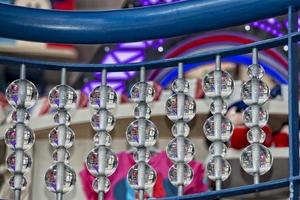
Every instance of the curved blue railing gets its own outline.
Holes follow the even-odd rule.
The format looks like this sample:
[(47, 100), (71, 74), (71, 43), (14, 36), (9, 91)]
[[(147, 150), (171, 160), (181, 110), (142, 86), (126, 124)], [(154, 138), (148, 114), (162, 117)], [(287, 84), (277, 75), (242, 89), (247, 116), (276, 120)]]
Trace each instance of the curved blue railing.
[(41, 42), (86, 44), (127, 42), (169, 37), (216, 29), (243, 24), (256, 20), (284, 14), (287, 12), (288, 6), (300, 7), (300, 1), (296, 0), (188, 0), (182, 2), (165, 5), (109, 11), (97, 11), (79, 12), (44, 10), (20, 7), (10, 5), (0, 4), (0, 36), (17, 39)]
[(63, 67), (70, 71), (75, 71), (98, 72), (102, 69), (107, 69), (108, 72), (121, 71), (138, 71), (142, 65), (147, 69), (164, 68), (177, 66), (178, 62), (182, 62), (188, 64), (204, 61), (213, 60), (217, 54), (223, 57), (232, 56), (239, 54), (243, 54), (250, 53), (253, 47), (260, 49), (258, 50), (272, 48), (283, 45), (287, 44), (289, 36), (290, 37), (295, 41), (300, 39), (300, 32), (296, 32), (292, 34), (266, 40), (260, 41), (231, 48), (220, 50), (210, 51), (197, 54), (192, 56), (178, 57), (170, 59), (166, 59), (151, 61), (141, 62), (137, 63), (119, 64), (96, 64), (76, 63), (72, 63), (56, 62), (35, 60), (8, 56), (0, 55), (0, 64), (17, 65), (21, 63), (29, 67), (52, 70), (59, 70)]
[(103, 43), (124, 42), (170, 37), (238, 25), (264, 18), (277, 16), (288, 12), (289, 22), (288, 34), (284, 36), (261, 41), (232, 48), (201, 53), (196, 55), (162, 60), (120, 65), (84, 64), (53, 62), (41, 61), (0, 55), (0, 64), (19, 65), (23, 63), (30, 67), (34, 67), (42, 69), (58, 70), (65, 68), (70, 71), (100, 71), (105, 68), (109, 71), (120, 71), (139, 70), (142, 65), (149, 69), (177, 66), (178, 62), (188, 64), (215, 59), (216, 54), (224, 57), (250, 53), (255, 46), (259, 50), (277, 47), (288, 44), (289, 70), (289, 119), (290, 123), (289, 130), (289, 142), (290, 148), (289, 152), (290, 176), (286, 178), (257, 184), (186, 196), (166, 198), (167, 199), (213, 199), (223, 197), (239, 195), (289, 186), (290, 192), (290, 199), (296, 200), (299, 196), (299, 130), (298, 117), (299, 113), (298, 102), (298, 82), (297, 41), (300, 41), (300, 32), (297, 32), (297, 11), (300, 7), (300, 0), (188, 0), (178, 3), (142, 8), (137, 8), (124, 10), (108, 11), (75, 12), (40, 10), (0, 4), (0, 37), (5, 37), (32, 41), (45, 42), (85, 44)]

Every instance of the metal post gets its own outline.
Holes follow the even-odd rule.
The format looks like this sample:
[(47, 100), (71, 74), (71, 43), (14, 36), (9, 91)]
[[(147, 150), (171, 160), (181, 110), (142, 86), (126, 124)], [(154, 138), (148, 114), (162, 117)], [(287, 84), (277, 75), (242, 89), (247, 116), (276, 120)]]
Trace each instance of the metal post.
[[(298, 83), (298, 65), (297, 61), (298, 51), (297, 43), (292, 39), (291, 35), (289, 35), (288, 40), (288, 58), (289, 66), (288, 73), (289, 77), (288, 82), (288, 93), (289, 97), (288, 101), (289, 125), (289, 165), (290, 177), (299, 176), (299, 123), (298, 125), (299, 113), (298, 100), (299, 95), (298, 90), (299, 90)], [(298, 20), (297, 11), (294, 7), (290, 6), (288, 10), (288, 33), (290, 34), (297, 31), (298, 27)], [(290, 179), (290, 199), (295, 200), (299, 198), (299, 187), (296, 181)]]
[(14, 192), (15, 196), (15, 200), (20, 200), (21, 198), (21, 190), (20, 189), (16, 189)]
[[(17, 122), (16, 127), (16, 152), (16, 163), (15, 174), (15, 181), (16, 189), (14, 192), (15, 196), (15, 200), (20, 200), (21, 198), (21, 191), (23, 174), (22, 171), (22, 167), (24, 152), (23, 148), (24, 138), (24, 118), (22, 118), (22, 120)], [(20, 86), (20, 89), (18, 95), (22, 104), (26, 103), (25, 102), (26, 96), (26, 84), (22, 83)], [(23, 63), (21, 66), (20, 73), (20, 79), (25, 80), (26, 78), (26, 67)]]
[[(97, 184), (101, 184), (99, 187), (101, 188), (98, 193), (98, 200), (104, 200), (104, 196), (105, 196), (104, 192), (102, 189), (105, 188), (105, 181), (103, 176), (105, 176), (105, 166), (106, 162), (102, 162), (106, 159), (106, 150), (105, 146), (101, 145), (98, 150), (98, 165), (100, 177), (103, 181), (101, 181)], [(101, 108), (106, 109), (107, 101), (107, 97), (106, 92), (107, 94), (107, 88), (105, 87), (101, 87), (100, 95), (101, 101)], [(101, 86), (106, 86), (107, 82), (107, 70), (105, 69), (103, 69), (101, 75)], [(101, 125), (99, 126), (103, 128), (106, 127), (107, 118), (107, 114), (102, 112), (101, 114), (100, 112)]]
[(20, 79), (24, 79), (22, 80), (26, 79), (26, 67), (23, 63), (21, 66), (20, 75)]
[[(215, 152), (217, 153), (221, 153), (222, 145), (222, 141), (221, 137), (222, 127), (221, 121), (222, 117), (221, 110), (222, 109), (220, 105), (222, 100), (221, 93), (222, 87), (221, 78), (222, 80), (221, 73), (221, 56), (217, 54), (216, 58), (215, 73), (215, 84), (216, 96), (214, 100), (215, 104), (218, 105), (215, 109), (216, 109), (216, 113), (214, 115), (214, 121), (215, 121), (214, 125), (214, 129), (217, 135), (217, 140), (215, 146)], [(222, 158), (219, 154), (216, 158), (216, 164), (215, 171), (217, 179), (216, 182), (216, 190), (221, 190), (222, 185), (221, 174), (222, 166), (221, 160)]]
[[(253, 180), (254, 184), (258, 184), (260, 182), (259, 165), (259, 156), (260, 152), (258, 144), (260, 144), (258, 143), (253, 145), (253, 160), (254, 170), (255, 172), (253, 176)], [(252, 81), (252, 90), (253, 94), (252, 97), (256, 103), (257, 101), (258, 103), (259, 93), (258, 79), (253, 77)], [(252, 111), (253, 118), (255, 121), (254, 125), (258, 126), (258, 121), (259, 105), (256, 104), (252, 106), (253, 113)], [(258, 64), (258, 50), (257, 48), (253, 48), (252, 51), (252, 64)]]
[[(177, 141), (177, 153), (178, 157), (177, 170), (177, 182), (178, 180), (177, 194), (178, 196), (182, 196), (183, 195), (184, 185), (183, 186), (184, 178), (184, 137), (182, 134), (182, 132), (178, 132)], [(178, 96), (177, 106), (178, 112), (177, 111), (178, 119), (183, 119), (184, 115), (184, 97), (185, 99), (184, 93), (181, 92), (177, 94), (179, 95)], [(178, 63), (178, 79), (183, 79), (183, 63), (179, 62), (181, 63)], [(182, 130), (183, 127), (182, 126), (180, 130)]]
[[(146, 167), (145, 158), (146, 151), (145, 146), (145, 131), (146, 121), (144, 117), (146, 114), (146, 110), (142, 109), (141, 112), (143, 112), (139, 115), (143, 116), (142, 118), (138, 119), (138, 130), (139, 144), (140, 148), (137, 149), (139, 155), (138, 166), (138, 186), (139, 184), (140, 188), (138, 191), (138, 196), (139, 200), (143, 200), (144, 198), (145, 188), (144, 190), (145, 184), (145, 171)], [(140, 101), (145, 103), (146, 99), (146, 86), (147, 85), (143, 84), (141, 89), (140, 96)], [(146, 71), (144, 66), (143, 65), (140, 69), (140, 82), (145, 82)]]
[(107, 70), (105, 69), (103, 69), (101, 75), (102, 75), (101, 79), (102, 77), (101, 82), (101, 84), (104, 85), (108, 84), (107, 83)]
[[(65, 142), (66, 138), (66, 130), (64, 126), (59, 126), (58, 129), (58, 142), (60, 147), (59, 147), (57, 151), (58, 156), (57, 168), (57, 177), (56, 182), (57, 186), (56, 186), (58, 191), (56, 194), (56, 199), (59, 200), (63, 200), (63, 195), (62, 190), (63, 192), (64, 178), (65, 171), (64, 167), (64, 163), (66, 150), (64, 147)], [(60, 90), (59, 93), (59, 101), (61, 102), (59, 106), (60, 106), (61, 109), (58, 110), (58, 112), (64, 112), (64, 108), (66, 104), (65, 93), (67, 92), (64, 90)], [(61, 85), (66, 85), (66, 68), (62, 68), (61, 71)], [(65, 121), (63, 120), (65, 119), (61, 120), (59, 121)]]

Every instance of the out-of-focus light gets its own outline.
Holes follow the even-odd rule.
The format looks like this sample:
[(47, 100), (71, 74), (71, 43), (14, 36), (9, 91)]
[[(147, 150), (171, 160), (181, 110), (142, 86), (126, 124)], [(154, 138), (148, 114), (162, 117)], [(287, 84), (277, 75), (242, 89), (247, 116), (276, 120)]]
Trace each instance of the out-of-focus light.
[(245, 25), (245, 29), (246, 31), (250, 31), (251, 29), (250, 25)]
[(106, 46), (105, 45), (104, 50), (105, 52), (109, 52), (110, 51), (110, 47)]
[(159, 46), (158, 49), (159, 52), (163, 52), (164, 50), (165, 49), (161, 46)]

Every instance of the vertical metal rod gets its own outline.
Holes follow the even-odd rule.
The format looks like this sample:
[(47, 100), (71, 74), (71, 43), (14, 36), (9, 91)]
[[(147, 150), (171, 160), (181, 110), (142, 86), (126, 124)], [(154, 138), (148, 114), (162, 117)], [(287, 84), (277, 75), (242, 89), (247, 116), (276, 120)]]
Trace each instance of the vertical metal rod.
[[(221, 108), (222, 110), (221, 103), (222, 99), (221, 95), (222, 87), (221, 60), (221, 56), (220, 55), (216, 55), (216, 61), (214, 77), (215, 79), (215, 84), (216, 96), (214, 100), (215, 104), (217, 105), (216, 108), (216, 112), (214, 116), (214, 122), (215, 120), (214, 126), (214, 130), (217, 136), (217, 141), (215, 145), (215, 152), (220, 153), (220, 149), (222, 149), (222, 142), (218, 142), (218, 141), (222, 141), (221, 139), (222, 125), (221, 121), (222, 119)], [(216, 176), (217, 178), (215, 182), (216, 186), (216, 191), (221, 190), (222, 185), (221, 174), (222, 166), (221, 159), (223, 158), (219, 154), (216, 158), (216, 165), (215, 170)]]
[[(102, 179), (99, 184), (101, 185), (97, 186), (101, 188), (98, 193), (98, 200), (104, 200), (104, 195), (105, 197), (104, 191), (101, 189), (105, 188), (105, 181), (103, 176), (105, 175), (105, 163), (107, 162), (103, 162), (106, 158), (106, 150), (105, 146), (100, 145), (98, 151), (98, 169), (100, 176), (98, 178)], [(102, 87), (100, 93), (101, 103), (100, 107), (106, 109), (107, 99), (107, 94), (106, 96), (107, 90), (107, 88), (106, 87)], [(101, 78), (101, 84), (102, 86), (106, 86), (107, 84), (107, 71), (106, 69), (102, 69)], [(107, 118), (107, 113), (101, 112), (100, 114), (100, 118), (101, 122), (100, 127), (104, 128), (105, 126), (106, 128)]]
[[(179, 132), (177, 138), (177, 154), (178, 158), (177, 167), (177, 183), (178, 181), (177, 194), (178, 196), (182, 196), (183, 195), (184, 185), (183, 186), (184, 178), (184, 137), (182, 132)], [(182, 120), (184, 117), (184, 103), (185, 99), (184, 93), (180, 92), (176, 95), (178, 95), (177, 104), (177, 113), (178, 119)], [(178, 79), (183, 79), (184, 75), (183, 64), (181, 61), (179, 64), (178, 62)]]
[(139, 200), (143, 200), (144, 198), (144, 191), (145, 190), (142, 189), (138, 190), (138, 198)]
[(258, 64), (258, 49), (257, 48), (253, 48), (252, 51), (252, 64)]
[[(65, 148), (58, 148), (58, 154), (57, 173), (57, 179), (56, 181), (58, 193), (56, 193), (56, 199), (58, 200), (62, 200), (63, 198), (63, 193), (62, 193), (64, 182), (64, 175), (65, 171), (64, 166), (64, 161), (66, 150)], [(64, 126), (59, 126), (58, 129), (58, 142), (61, 147), (65, 144), (66, 136), (66, 130)], [(66, 85), (67, 80), (66, 82), (67, 77), (66, 72), (67, 74), (66, 68), (62, 68), (61, 71), (61, 85)], [(59, 106), (62, 108), (64, 108), (65, 104), (66, 104), (65, 93), (67, 91), (61, 90), (60, 93), (60, 100), (61, 104)]]
[[(145, 157), (146, 152), (145, 145), (145, 137), (146, 119), (145, 121), (146, 110), (142, 109), (141, 111), (142, 113), (140, 114), (142, 118), (138, 119), (138, 128), (139, 146), (142, 147), (137, 149), (139, 155), (138, 166), (138, 184), (141, 188), (138, 191), (138, 198), (139, 200), (143, 200), (144, 199), (145, 189), (144, 191), (145, 183), (145, 172), (146, 168)], [(142, 83), (142, 86), (140, 94), (140, 99), (141, 103), (146, 101), (146, 85)], [(143, 65), (140, 69), (140, 82), (145, 82), (146, 76), (146, 70), (144, 66)]]
[(63, 200), (63, 193), (56, 193), (56, 200)]
[(177, 195), (179, 196), (183, 196), (184, 186), (183, 185), (179, 185), (178, 188)]
[[(298, 54), (297, 43), (293, 39), (289, 34), (288, 41), (288, 60), (289, 64), (288, 73), (288, 94), (289, 96), (288, 101), (289, 137), (289, 167), (290, 177), (299, 176), (299, 123), (298, 125), (299, 117), (299, 113), (298, 100), (299, 95), (298, 88), (299, 90), (298, 83), (298, 75), (299, 71), (297, 61)], [(298, 18), (297, 11), (294, 7), (290, 6), (288, 10), (288, 33), (290, 34), (297, 31), (298, 27)], [(297, 182), (290, 179), (290, 199), (295, 200), (299, 198), (299, 186)]]
[(104, 200), (104, 192), (103, 191), (99, 191), (98, 196), (98, 200)]
[(104, 198), (104, 191), (101, 190), (104, 188), (105, 188), (105, 181), (103, 176), (105, 176), (105, 170), (106, 160), (105, 162), (106, 156), (106, 150), (105, 146), (100, 145), (98, 151), (98, 171), (100, 175), (100, 177), (99, 177), (101, 180), (98, 187), (102, 188), (100, 189), (98, 193), (98, 198), (99, 200), (103, 200)]
[(182, 79), (184, 75), (182, 74), (184, 74), (183, 70), (184, 71), (183, 67), (183, 63), (181, 62), (179, 62), (178, 65), (178, 78), (181, 79)]
[(221, 56), (220, 55), (216, 55), (216, 63), (215, 70), (221, 70)]
[(15, 200), (21, 200), (21, 190), (20, 189), (16, 189), (14, 192), (15, 196)]
[(21, 65), (20, 74), (20, 79), (25, 79), (26, 77), (26, 68), (25, 64), (23, 64)]
[[(260, 182), (259, 165), (259, 158), (260, 150), (258, 145), (259, 143), (255, 144), (253, 144), (253, 162), (254, 170), (255, 172), (253, 176), (253, 180), (254, 184), (258, 184)], [(255, 101), (253, 102), (258, 102), (259, 94), (259, 83), (257, 78), (253, 77), (252, 82), (251, 80), (252, 94), (252, 99)], [(258, 126), (258, 121), (259, 107), (261, 107), (258, 104), (252, 105), (252, 118), (255, 120), (253, 121), (256, 126)], [(257, 48), (253, 48), (252, 51), (252, 64), (258, 64), (258, 50)]]
[(107, 70), (105, 69), (103, 69), (101, 75), (102, 76), (101, 83), (102, 85), (106, 85), (107, 83)]
[[(22, 171), (22, 167), (24, 152), (23, 148), (24, 140), (24, 123), (23, 125), (24, 120), (22, 121), (18, 121), (21, 123), (17, 123), (16, 128), (16, 149), (17, 147), (16, 154), (16, 166), (15, 168), (16, 172), (20, 172)], [(21, 198), (21, 190), (22, 180), (23, 174), (18, 173), (19, 174), (15, 174), (15, 184), (16, 189), (14, 192), (15, 196), (15, 200), (20, 200)], [(25, 103), (26, 95), (26, 83), (25, 85), (24, 82), (20, 85), (20, 89), (18, 95), (20, 99), (20, 103), (21, 105)], [(20, 73), (20, 79), (24, 80), (26, 77), (26, 67), (23, 63), (21, 66)]]
[(144, 66), (143, 65), (140, 69), (140, 82), (145, 82), (146, 72), (146, 70)]
[(255, 173), (254, 176), (254, 184), (258, 184), (260, 181), (260, 177), (259, 173)]
[(215, 183), (216, 187), (216, 191), (218, 191), (222, 189), (222, 180), (221, 179), (217, 179)]
[(66, 68), (62, 68), (61, 73), (61, 83), (62, 85), (66, 85), (66, 75), (67, 71), (66, 73)]

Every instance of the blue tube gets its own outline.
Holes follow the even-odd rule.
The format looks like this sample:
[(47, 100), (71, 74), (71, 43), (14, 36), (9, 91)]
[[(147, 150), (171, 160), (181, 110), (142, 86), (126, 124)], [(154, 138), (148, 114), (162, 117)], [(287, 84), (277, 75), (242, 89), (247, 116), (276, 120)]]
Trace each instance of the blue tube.
[(96, 64), (74, 63), (55, 62), (35, 60), (8, 56), (0, 55), (0, 64), (7, 65), (11, 65), (20, 66), (20, 64), (24, 64), (30, 68), (35, 68), (53, 70), (61, 70), (61, 68), (65, 68), (69, 71), (99, 72), (103, 69), (107, 69), (108, 72), (123, 71), (138, 71), (142, 65), (147, 69), (164, 68), (177, 66), (178, 62), (182, 62), (185, 64), (190, 64), (205, 61), (214, 60), (216, 55), (221, 55), (222, 58), (249, 53), (252, 52), (252, 48), (256, 47), (260, 50), (262, 49), (266, 49), (284, 45), (287, 43), (289, 37), (294, 41), (300, 41), (300, 32), (291, 34), (276, 38), (273, 38), (248, 44), (241, 45), (237, 47), (229, 48), (221, 50), (215, 50), (207, 52), (199, 53), (197, 55), (193, 55), (168, 59), (166, 59), (136, 63), (120, 64)]
[(265, 18), (272, 17), (286, 13), (289, 6), (300, 7), (300, 1), (296, 0), (192, 0), (188, 0), (182, 2), (165, 5), (154, 6), (143, 8), (136, 8), (120, 10), (106, 11), (64, 11), (35, 9), (3, 4), (0, 4), (0, 37), (41, 42), (85, 44), (92, 44), (109, 43), (137, 41), (177, 36), (238, 25)]

